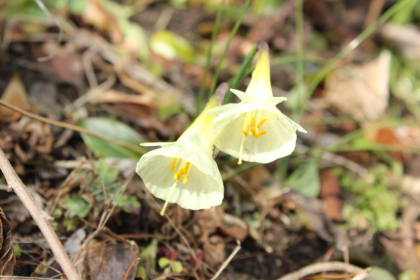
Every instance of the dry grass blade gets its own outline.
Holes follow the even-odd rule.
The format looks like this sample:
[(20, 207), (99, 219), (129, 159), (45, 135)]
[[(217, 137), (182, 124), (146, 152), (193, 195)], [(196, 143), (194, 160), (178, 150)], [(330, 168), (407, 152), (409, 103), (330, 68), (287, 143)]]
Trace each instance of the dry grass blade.
[(13, 275), (13, 269), (15, 265), (15, 259), (12, 242), (11, 235), (11, 228), (10, 224), (5, 215), (2, 209), (0, 207), (0, 275)]

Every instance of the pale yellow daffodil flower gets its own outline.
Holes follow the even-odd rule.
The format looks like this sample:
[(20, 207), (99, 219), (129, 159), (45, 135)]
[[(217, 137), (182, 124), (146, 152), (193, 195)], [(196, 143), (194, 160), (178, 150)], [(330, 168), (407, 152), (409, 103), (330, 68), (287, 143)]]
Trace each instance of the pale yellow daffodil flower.
[(246, 92), (233, 89), (230, 90), (242, 101), (237, 104), (228, 104), (210, 110), (205, 114), (214, 114), (218, 115), (214, 121), (211, 128), (211, 132), (213, 143), (222, 151), (239, 159), (237, 164), (241, 164), (243, 160), (253, 162), (268, 163), (292, 153), (296, 144), (296, 130), (306, 132), (302, 127), (284, 115), (275, 105), (288, 99), (281, 97), (273, 97), (270, 79), (270, 69), (268, 47), (260, 50), (260, 56), (255, 69), (252, 74), (252, 78)]
[(136, 171), (143, 180), (145, 185), (151, 193), (157, 197), (166, 201), (160, 215), (163, 215), (168, 203), (176, 203), (184, 208), (194, 210), (207, 209), (221, 204), (224, 195), (224, 191), (222, 178), (217, 166), (212, 156), (213, 150), (213, 146), (210, 135), (210, 128), (215, 116), (205, 115), (204, 112), (218, 105), (217, 97), (213, 97), (209, 102), (203, 111), (186, 131), (181, 136), (176, 142), (142, 143), (141, 146), (161, 146), (161, 148), (151, 151), (142, 156), (137, 165)]

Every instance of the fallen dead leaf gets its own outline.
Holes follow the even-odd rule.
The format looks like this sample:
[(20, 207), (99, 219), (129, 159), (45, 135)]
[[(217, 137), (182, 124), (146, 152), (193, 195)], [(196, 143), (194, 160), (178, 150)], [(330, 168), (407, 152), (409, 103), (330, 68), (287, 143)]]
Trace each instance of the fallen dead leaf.
[(11, 227), (9, 222), (6, 218), (5, 214), (4, 214), (2, 209), (0, 207), (0, 275), (13, 275), (13, 271), (15, 264), (15, 259), (12, 241), (11, 234)]
[(324, 101), (328, 104), (340, 114), (345, 115), (349, 115), (357, 119), (368, 119), (372, 120), (380, 118), (385, 112), (388, 106), (389, 89), (388, 89), (390, 70), (391, 53), (385, 50), (380, 53), (378, 57), (370, 62), (358, 65), (356, 64), (351, 64), (336, 70), (329, 74), (325, 82), (325, 88)]
[[(107, 280), (122, 279), (131, 262), (137, 258), (139, 253), (138, 247), (134, 244), (118, 241), (109, 236), (104, 236), (94, 239), (88, 244), (89, 251), (85, 254), (84, 263), (84, 268), (83, 279), (86, 280), (96, 279)], [(130, 272), (127, 278), (133, 280), (135, 277), (135, 271), (133, 268)]]
[(218, 232), (226, 236), (230, 236), (235, 238), (242, 242), (248, 235), (248, 227), (246, 223), (241, 219), (238, 217), (229, 214), (225, 214), (223, 217), (223, 225), (218, 228)]
[(333, 171), (329, 169), (321, 170), (320, 179), (321, 185), (320, 194), (320, 198), (324, 201), (323, 210), (324, 214), (331, 220), (341, 220), (341, 205), (342, 203), (340, 197), (341, 193), (341, 189), (339, 181), (337, 177), (333, 172)]
[[(16, 73), (14, 73), (8, 85), (3, 93), (1, 100), (9, 104), (17, 107), (24, 110), (28, 110), (30, 107), (28, 100), (28, 96), (26, 91), (23, 85), (19, 75)], [(12, 122), (18, 120), (21, 116), (21, 114), (3, 106), (0, 106), (0, 122)]]
[(406, 58), (411, 59), (420, 59), (420, 31), (418, 27), (414, 25), (397, 25), (390, 22), (386, 23), (379, 29), (378, 34), (381, 38), (395, 46)]
[(84, 71), (82, 63), (80, 57), (77, 55), (79, 46), (71, 41), (63, 46), (56, 42), (46, 42), (41, 45), (33, 47), (33, 54), (35, 58), (39, 58), (46, 57), (52, 55), (52, 57), (44, 62), (42, 62), (53, 75), (64, 81), (78, 86), (82, 86), (84, 82)]
[[(367, 131), (365, 134), (365, 138), (373, 142), (385, 145), (399, 146), (403, 147), (404, 145), (397, 136), (395, 132), (397, 131), (391, 127), (386, 127), (379, 129), (366, 129), (370, 126), (375, 126), (375, 123), (364, 123), (364, 127)], [(389, 154), (395, 159), (401, 162), (406, 162), (411, 158), (411, 154), (406, 153), (396, 152), (390, 151)], [(415, 136), (415, 131), (414, 134)]]
[(200, 227), (201, 231), (201, 235), (199, 239), (199, 240), (203, 242), (207, 242), (209, 235), (215, 232), (216, 232), (217, 228), (221, 227), (223, 224), (223, 218), (225, 214), (223, 208), (219, 206), (218, 206), (214, 208), (214, 210), (210, 209), (206, 209), (201, 211), (196, 211), (194, 214), (194, 218), (196, 219), (197, 223)]
[(103, 7), (100, 1), (93, 0), (88, 2), (87, 6), (82, 14), (82, 17), (85, 22), (92, 25), (98, 29), (104, 31), (108, 33), (113, 43), (117, 43), (121, 42), (122, 38), (122, 32), (120, 29), (116, 18)]
[(204, 261), (209, 265), (214, 268), (218, 267), (226, 258), (225, 247), (225, 242), (222, 237), (215, 235), (210, 237), (208, 241), (203, 244), (204, 256)]
[(420, 148), (420, 128), (415, 126), (397, 126), (393, 128), (393, 130), (394, 136), (405, 146), (415, 148)]
[(17, 196), (13, 195), (4, 200), (0, 200), (0, 204), (3, 205), (3, 209), (4, 211), (7, 215), (11, 222), (12, 221), (16, 221), (20, 223), (22, 223), (26, 221), (30, 216), (29, 212), (28, 211)]

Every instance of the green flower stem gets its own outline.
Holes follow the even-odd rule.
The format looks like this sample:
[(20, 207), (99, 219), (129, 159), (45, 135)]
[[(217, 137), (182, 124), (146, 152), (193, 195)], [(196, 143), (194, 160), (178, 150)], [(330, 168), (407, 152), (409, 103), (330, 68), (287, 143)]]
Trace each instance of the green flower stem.
[[(216, 17), (214, 26), (212, 32), (211, 39), (209, 47), (207, 54), (206, 65), (204, 74), (203, 79), (200, 86), (199, 92), (197, 98), (197, 115), (201, 112), (204, 107), (205, 102), (204, 101), (204, 93), (208, 72), (209, 72), (211, 56), (215, 39), (216, 35), (217, 35), (220, 23), (224, 9), (225, 0), (222, 0), (221, 4), (219, 5), (218, 10)], [(211, 91), (210, 94), (212, 93)]]
[(259, 163), (251, 162), (247, 162), (235, 168), (231, 171), (227, 173), (222, 176), (223, 181), (227, 180), (232, 177), (236, 175), (257, 165), (259, 165)]
[(245, 15), (249, 5), (250, 1), (251, 0), (246, 0), (244, 7), (241, 12), (241, 13), (232, 30), (229, 36), (228, 40), (221, 56), (217, 65), (215, 72), (210, 90), (210, 93), (214, 92), (222, 64), (224, 58), (226, 54), (232, 40), (234, 36), (237, 32), (241, 23), (242, 23), (243, 18)]

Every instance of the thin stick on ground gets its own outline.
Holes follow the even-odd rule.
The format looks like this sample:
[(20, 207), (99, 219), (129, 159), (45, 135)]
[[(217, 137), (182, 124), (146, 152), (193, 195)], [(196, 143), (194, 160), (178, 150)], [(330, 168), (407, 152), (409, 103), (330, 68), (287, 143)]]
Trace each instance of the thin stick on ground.
[(33, 119), (46, 123), (56, 126), (73, 130), (82, 133), (88, 134), (94, 136), (103, 140), (117, 145), (122, 146), (137, 152), (143, 154), (147, 151), (143, 148), (126, 142), (120, 140), (114, 139), (80, 127), (67, 123), (53, 120), (28, 112), (1, 100), (0, 99), (0, 104), (21, 114)]
[(232, 252), (226, 260), (218, 270), (216, 273), (210, 280), (215, 280), (221, 273), (223, 271), (233, 258), (238, 252), (241, 248), (241, 244), (239, 240), (237, 240), (237, 246)]
[(126, 280), (128, 277), (132, 268), (140, 259), (141, 258), (136, 258), (138, 259), (134, 259), (130, 264), (125, 273), (123, 277), (123, 280)]
[(0, 147), (0, 169), (1, 169), (9, 187), (14, 190), (16, 194), (29, 212), (41, 231), (49, 245), (57, 261), (63, 270), (69, 280), (79, 280), (81, 279), (72, 264), (62, 244), (48, 221), (48, 215), (38, 207), (32, 196), (29, 193), (21, 180), (6, 157), (2, 149)]
[[(297, 271), (283, 276), (276, 280), (298, 280), (304, 278), (309, 275), (323, 273), (327, 271), (341, 271), (355, 275), (363, 274), (367, 277), (367, 272), (371, 268), (363, 269), (353, 265), (341, 262), (323, 262), (321, 263), (317, 263), (309, 265)], [(365, 278), (360, 278), (363, 279)]]

